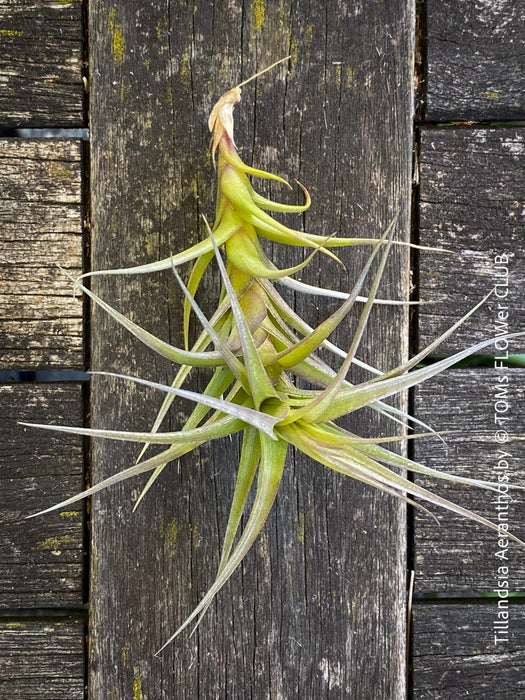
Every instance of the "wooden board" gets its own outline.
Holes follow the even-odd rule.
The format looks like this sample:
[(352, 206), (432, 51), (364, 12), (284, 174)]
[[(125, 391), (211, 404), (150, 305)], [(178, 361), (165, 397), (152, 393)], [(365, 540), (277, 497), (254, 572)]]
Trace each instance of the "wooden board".
[(79, 127), (85, 124), (83, 113), (82, 53), (83, 49), (82, 24), (82, 3), (74, 0), (51, 3), (44, 0), (11, 0), (0, 5), (0, 102), (1, 126), (48, 127)]
[(83, 504), (30, 520), (24, 520), (28, 515), (49, 507), (84, 488), (82, 439), (19, 426), (16, 421), (82, 425), (83, 417), (82, 388), (78, 385), (60, 384), (18, 384), (12, 386), (0, 384), (0, 460), (2, 464), (0, 479), (2, 496), (0, 510), (2, 533), (0, 544), (0, 607), (11, 609), (16, 608), (78, 606), (84, 602)]
[[(525, 251), (522, 244), (525, 231), (522, 217), (525, 135), (517, 128), (493, 129), (423, 129), (421, 133), (421, 150), (419, 162), (420, 193), (419, 212), (419, 235), (421, 244), (452, 249), (452, 254), (422, 252), (419, 257), (420, 299), (433, 302), (419, 309), (419, 345), (423, 348), (444, 332), (497, 285), (494, 296), (446, 341), (434, 354), (450, 354), (486, 338), (525, 330), (525, 307), (523, 303), (523, 292), (525, 281)], [(500, 354), (525, 352), (525, 339), (514, 339), (506, 346), (505, 340), (498, 343)], [(480, 353), (494, 355), (496, 349), (492, 346)]]
[[(509, 605), (500, 606), (500, 615), (505, 609), (509, 615), (507, 634), (501, 625), (495, 628), (494, 623), (500, 623), (496, 601), (486, 601), (485, 603), (416, 605), (413, 609), (413, 644), (414, 700), (426, 699), (445, 700), (467, 697), (479, 700), (489, 700), (495, 698), (522, 698), (525, 692), (525, 606), (512, 600)], [(495, 642), (495, 629), (499, 638)]]
[(77, 277), (82, 268), (82, 228), (81, 193), (82, 143), (78, 140), (57, 141), (41, 140), (1, 139), (0, 144), (0, 187), (3, 194), (0, 203), (0, 274), (2, 281), (0, 292), (0, 369), (41, 369), (46, 368), (83, 369), (82, 306), (81, 300), (72, 296), (72, 284), (58, 266)]
[[(415, 415), (438, 430), (458, 430), (458, 434), (446, 436), (447, 449), (436, 439), (417, 440), (414, 447), (416, 460), (430, 467), (466, 477), (498, 482), (502, 478), (497, 494), (473, 487), (454, 485), (434, 479), (416, 477), (416, 482), (463, 506), (475, 511), (524, 539), (525, 504), (522, 491), (508, 491), (507, 483), (523, 486), (525, 482), (523, 463), (525, 456), (525, 444), (517, 439), (524, 433), (525, 389), (525, 369), (480, 369), (475, 370), (451, 370), (417, 387), (415, 391)], [(415, 513), (415, 591), (421, 593), (433, 592), (468, 595), (492, 592), (498, 580), (498, 567), (509, 566), (508, 576), (504, 576), (514, 593), (525, 590), (525, 559), (522, 549), (517, 544), (506, 542), (505, 531), (494, 531), (437, 508), (432, 508), (440, 524), (420, 511)]]
[(61, 620), (0, 620), (0, 697), (21, 700), (54, 700), (66, 698), (70, 700), (82, 700), (84, 696), (84, 643), (85, 627), (83, 621), (67, 619)]
[[(210, 108), (222, 93), (258, 69), (291, 52), (290, 73), (284, 66), (243, 89), (242, 105), (236, 109), (236, 141), (245, 160), (306, 183), (315, 201), (305, 223), (313, 232), (377, 235), (399, 211), (399, 236), (408, 236), (411, 129), (412, 3), (373, 4), (364, 9), (334, 0), (326, 4), (244, 3), (187, 4), (155, 1), (137, 10), (99, 0), (90, 4), (94, 269), (150, 262), (203, 238), (200, 212), (213, 216), (214, 176), (209, 157), (206, 123)], [(196, 604), (213, 579), (233, 485), (237, 453), (229, 441), (199, 451), (169, 468), (135, 514), (131, 511), (144, 479), (114, 489), (93, 500), (91, 689), (93, 698), (128, 697), (139, 686), (145, 698), (162, 692), (166, 697), (299, 697), (306, 692), (314, 697), (404, 696), (405, 544), (404, 509), (397, 503), (336, 476), (300, 457), (289, 465), (274, 511), (254, 550), (217, 599), (194, 637), (183, 636), (157, 659), (152, 655)], [(169, 274), (141, 279), (99, 279), (95, 289), (149, 329), (180, 344), (180, 299)], [(147, 353), (98, 312), (93, 319), (93, 365), (170, 381), (175, 371)], [(121, 382), (96, 379), (93, 390), (93, 425), (148, 428), (162, 398)], [(406, 311), (375, 314), (376, 330), (374, 349), (364, 348), (382, 365), (406, 354)], [(138, 451), (95, 442), (93, 468), (95, 481), (133, 463)], [(348, 275), (319, 259), (310, 277), (347, 289), (363, 256), (354, 250), (341, 253), (349, 268)], [(409, 287), (407, 251), (396, 250), (383, 291), (401, 297)], [(323, 315), (324, 305), (313, 299), (304, 304), (313, 323)], [(170, 423), (175, 430), (189, 409), (181, 403)], [(278, 265), (288, 264), (292, 254), (270, 251)], [(216, 274), (206, 289), (211, 299), (218, 289)]]
[(427, 55), (426, 80), (427, 101), (425, 119), (432, 121), (460, 121), (506, 120), (523, 119), (525, 115), (525, 103), (523, 93), (525, 34), (525, 17), (520, 0), (500, 0), (496, 2), (473, 2), (466, 0), (428, 0), (426, 23), (426, 51)]

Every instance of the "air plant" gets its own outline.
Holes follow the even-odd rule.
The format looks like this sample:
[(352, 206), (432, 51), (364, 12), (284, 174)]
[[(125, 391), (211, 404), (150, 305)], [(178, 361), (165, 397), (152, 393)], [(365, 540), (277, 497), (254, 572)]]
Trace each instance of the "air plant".
[[(61, 508), (139, 473), (152, 472), (135, 508), (167, 464), (212, 439), (242, 432), (242, 445), (236, 483), (216, 578), (201, 602), (163, 646), (169, 644), (182, 630), (202, 617), (213, 598), (235, 571), (262, 529), (278, 491), (290, 444), (329, 468), (370, 485), (420, 508), (413, 497), (442, 507), (497, 530), (492, 522), (419, 486), (393, 470), (408, 471), (495, 490), (498, 484), (439, 472), (389, 450), (382, 444), (404, 438), (363, 438), (339, 426), (336, 419), (367, 406), (404, 425), (411, 417), (383, 400), (432, 377), (494, 341), (487, 340), (425, 367), (419, 364), (486, 300), (482, 301), (437, 340), (409, 360), (383, 374), (356, 359), (356, 353), (374, 303), (388, 303), (375, 298), (393, 241), (395, 217), (379, 239), (324, 237), (292, 229), (274, 219), (269, 212), (293, 213), (307, 210), (311, 199), (303, 185), (304, 203), (297, 207), (266, 199), (254, 190), (249, 177), (264, 178), (287, 184), (281, 177), (249, 166), (241, 160), (233, 139), (233, 108), (240, 100), (242, 83), (219, 98), (210, 115), (211, 149), (218, 179), (216, 214), (213, 227), (204, 219), (205, 238), (181, 253), (151, 264), (119, 270), (97, 271), (89, 274), (142, 274), (171, 269), (184, 294), (184, 347), (176, 347), (152, 335), (105, 302), (79, 280), (74, 283), (100, 307), (155, 352), (180, 366), (171, 387), (134, 377), (121, 377), (163, 391), (167, 395), (149, 433), (43, 425), (37, 427), (97, 437), (145, 443), (136, 464), (41, 513)], [(306, 266), (315, 255), (324, 254), (336, 259), (333, 248), (365, 244), (371, 246), (370, 254), (350, 293), (342, 295), (294, 281), (291, 277)], [(341, 306), (314, 329), (297, 315), (274, 287), (274, 280), (300, 291), (345, 298)], [(214, 314), (207, 320), (194, 298), (205, 271), (214, 259), (222, 278), (222, 292)], [(260, 238), (310, 250), (302, 264), (279, 270), (264, 253)], [(175, 397), (189, 399), (197, 404), (182, 428), (174, 433), (158, 431)], [(349, 348), (341, 350), (329, 341), (329, 336), (357, 304), (362, 304), (355, 333)], [(203, 394), (182, 388), (191, 372), (204, 366), (214, 370)], [(369, 380), (354, 386), (346, 379), (351, 363), (362, 365), (370, 374)], [(203, 328), (195, 343), (189, 348), (190, 319), (192, 311)], [(316, 354), (321, 346), (342, 360), (335, 370)], [(246, 524), (241, 529), (241, 521), (251, 489), (256, 492)], [(166, 445), (164, 450), (148, 459), (145, 454), (150, 444)], [(186, 285), (177, 268), (186, 263), (193, 263)], [(317, 389), (298, 389), (295, 379), (305, 380)], [(409, 437), (433, 434), (431, 429), (412, 418), (424, 431)], [(359, 296), (367, 277), (371, 279), (368, 296)], [(220, 249), (227, 255), (224, 263)]]

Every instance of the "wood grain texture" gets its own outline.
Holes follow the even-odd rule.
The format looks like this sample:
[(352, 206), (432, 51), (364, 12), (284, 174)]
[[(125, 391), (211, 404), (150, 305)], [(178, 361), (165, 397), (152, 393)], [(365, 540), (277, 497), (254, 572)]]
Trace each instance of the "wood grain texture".
[[(523, 245), (525, 230), (522, 213), (525, 136), (519, 128), (424, 130), (421, 134), (419, 227), (420, 242), (424, 245), (437, 246), (452, 250), (452, 254), (422, 252), (420, 256), (420, 298), (432, 302), (419, 309), (419, 347), (425, 347), (453, 324), (498, 284), (495, 295), (463, 325), (438, 350), (438, 354), (449, 354), (489, 337), (508, 332), (517, 332), (525, 329), (525, 307), (522, 299), (525, 280), (525, 251)], [(508, 351), (514, 353), (525, 352), (525, 342), (522, 338), (510, 341)], [(495, 348), (491, 346), (481, 353), (493, 355)], [(499, 351), (507, 350), (503, 341), (499, 343)]]
[(63, 141), (4, 139), (0, 141), (0, 186), (2, 193), (0, 204), (0, 274), (2, 281), (0, 288), (0, 369), (41, 369), (45, 368), (82, 369), (84, 365), (82, 329), (82, 302), (72, 296), (72, 284), (57, 265), (76, 277), (82, 270), (81, 157), (81, 142), (77, 140)]
[(498, 619), (497, 601), (487, 601), (482, 604), (447, 604), (417, 605), (413, 608), (414, 686), (414, 700), (446, 700), (466, 697), (478, 700), (490, 700), (504, 698), (522, 698), (525, 693), (525, 606), (512, 600), (507, 609), (509, 616), (508, 642), (504, 641), (500, 630), (498, 643), (494, 639), (494, 624)]
[[(416, 477), (416, 482), (449, 499), (476, 512), (508, 529), (523, 540), (525, 533), (524, 523), (525, 507), (522, 491), (508, 491), (507, 484), (513, 483), (521, 486), (525, 485), (525, 444), (518, 439), (524, 435), (525, 391), (525, 369), (484, 369), (452, 370), (421, 385), (415, 391), (415, 415), (433, 426), (437, 430), (459, 430), (459, 434), (446, 436), (447, 449), (436, 439), (415, 440), (415, 459), (430, 467), (470, 478), (500, 482), (500, 489), (497, 493), (471, 487), (449, 484), (432, 479)], [(501, 546), (502, 534), (471, 522), (442, 509), (432, 508), (440, 525), (423, 513), (415, 513), (415, 591), (457, 594), (480, 594), (494, 591), (499, 566), (506, 565), (510, 571), (508, 578), (514, 592), (525, 591), (525, 560), (522, 549), (516, 544), (507, 542), (505, 547)]]
[(16, 421), (79, 425), (83, 423), (83, 405), (80, 386), (51, 384), (39, 385), (19, 384), (14, 386), (0, 385), (0, 423), (1, 499), (0, 514), (2, 535), (0, 541), (0, 608), (80, 606), (83, 602), (84, 554), (83, 549), (83, 504), (25, 521), (28, 515), (49, 507), (84, 488), (82, 439), (19, 426)]
[(85, 625), (82, 621), (65, 619), (60, 621), (46, 620), (0, 620), (0, 698), (22, 700), (82, 700), (84, 696), (84, 665), (83, 661)]
[[(244, 88), (242, 103), (236, 110), (236, 141), (245, 160), (306, 183), (315, 203), (303, 222), (312, 232), (378, 235), (398, 210), (400, 237), (408, 236), (411, 121), (412, 3), (399, 2), (356, 7), (350, 3), (228, 2), (184, 4), (155, 1), (134, 11), (99, 0), (90, 3), (94, 269), (125, 266), (159, 259), (202, 238), (201, 211), (212, 217), (215, 181), (208, 150), (207, 118), (210, 108), (223, 92), (260, 68), (291, 52), (292, 62)], [(120, 486), (93, 500), (91, 689), (93, 699), (129, 697), (139, 683), (144, 697), (172, 698), (217, 697), (402, 697), (404, 693), (405, 546), (404, 510), (399, 504), (334, 475), (300, 456), (290, 463), (268, 525), (240, 569), (223, 589), (194, 637), (183, 636), (157, 659), (152, 655), (190, 612), (214, 578), (238, 457), (236, 443), (226, 442), (197, 451), (168, 469), (136, 513), (130, 512), (144, 480)], [(170, 275), (146, 278), (99, 279), (95, 288), (151, 331), (180, 344), (180, 299)], [(93, 365), (171, 381), (175, 370), (144, 351), (103, 315), (95, 313), (93, 324)], [(120, 382), (97, 379), (92, 390), (94, 425), (149, 428), (161, 398)], [(376, 344), (368, 334), (363, 347), (379, 364), (388, 365), (406, 353), (406, 312), (375, 313)], [(342, 252), (349, 275), (319, 259), (303, 279), (348, 288), (365, 253)], [(133, 463), (138, 451), (95, 442), (93, 467), (95, 481)], [(407, 251), (396, 250), (382, 292), (401, 297), (408, 292)], [(313, 298), (296, 305), (314, 323), (330, 310)], [(268, 250), (280, 267), (302, 258), (302, 251)], [(203, 304), (209, 308), (219, 288), (216, 274), (206, 282)], [(180, 404), (170, 420), (174, 430), (190, 409)], [(286, 197), (274, 187), (262, 191)], [(348, 344), (348, 329), (339, 337)]]
[(500, 0), (496, 3), (489, 0), (427, 0), (427, 92), (426, 119), (432, 121), (506, 120), (521, 119), (525, 118), (525, 96), (523, 88), (523, 79), (525, 72), (525, 17), (520, 0)]
[(76, 0), (54, 2), (50, 3), (45, 0), (11, 0), (0, 4), (0, 102), (0, 126), (63, 127), (79, 127), (84, 125), (83, 108), (82, 57), (82, 3)]

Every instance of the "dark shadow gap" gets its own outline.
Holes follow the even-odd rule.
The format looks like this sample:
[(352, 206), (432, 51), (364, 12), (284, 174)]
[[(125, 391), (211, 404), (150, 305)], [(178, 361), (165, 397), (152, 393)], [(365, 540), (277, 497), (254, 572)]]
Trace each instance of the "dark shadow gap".
[(82, 619), (87, 618), (88, 612), (88, 605), (59, 608), (22, 608), (0, 609), (0, 621), (18, 620), (45, 619), (51, 620), (56, 619), (71, 618)]
[[(420, 137), (418, 122), (425, 119), (426, 105), (427, 67), (426, 22), (427, 15), (426, 0), (417, 0), (415, 8), (416, 12), (415, 23), (415, 80), (413, 136), (413, 155), (411, 205), (411, 243), (418, 245), (420, 225), (419, 215), (420, 193), (419, 173)], [(412, 601), (415, 597), (411, 593), (411, 572), (415, 571), (415, 516), (414, 507), (407, 505), (406, 539), (407, 557), (406, 561), (407, 575), (407, 608), (406, 691), (408, 699), (413, 698), (414, 679), (413, 674), (413, 662), (414, 654), (411, 611)], [(409, 311), (409, 355), (414, 357), (419, 351), (419, 316), (417, 307)], [(419, 276), (420, 258), (418, 249), (412, 248), (410, 258), (411, 285), (410, 294), (410, 301), (419, 301)], [(414, 388), (408, 390), (408, 414), (414, 416), (415, 400)], [(406, 440), (407, 457), (413, 461), (415, 455), (415, 445), (413, 440)], [(414, 481), (414, 474), (409, 471), (406, 475), (409, 481)]]
[(0, 383), (9, 383), (64, 382), (89, 382), (92, 376), (87, 372), (76, 370), (0, 370)]
[[(488, 355), (478, 355), (474, 354), (466, 358), (451, 366), (447, 371), (458, 369), (495, 368), (495, 363), (502, 361), (494, 356)], [(525, 368), (525, 354), (514, 354), (505, 359), (505, 368), (512, 369), (521, 368)], [(419, 363), (416, 367), (423, 367), (431, 365), (444, 359), (449, 356), (432, 355), (426, 358)]]
[(464, 120), (442, 122), (436, 121), (417, 120), (415, 126), (418, 128), (424, 128), (430, 130), (455, 129), (470, 129), (475, 128), (479, 129), (498, 128), (521, 127), (525, 126), (525, 121), (519, 120), (514, 120), (504, 121), (500, 120), (496, 121), (487, 120), (471, 121), (462, 121)]
[(36, 139), (40, 138), (57, 139), (81, 139), (87, 141), (89, 140), (89, 129), (85, 128), (32, 128), (18, 127), (14, 128), (8, 127), (0, 127), (0, 138), (17, 138)]
[[(500, 599), (497, 593), (488, 592), (483, 594), (478, 591), (472, 592), (466, 592), (461, 593), (445, 592), (419, 592), (413, 594), (413, 601), (415, 604), (422, 603), (426, 604), (431, 603), (445, 604), (448, 603), (453, 604), (459, 601), (472, 604), (491, 604), (496, 600)], [(509, 593), (508, 598), (514, 602), (520, 604), (525, 604), (525, 592), (517, 592), (515, 593)]]

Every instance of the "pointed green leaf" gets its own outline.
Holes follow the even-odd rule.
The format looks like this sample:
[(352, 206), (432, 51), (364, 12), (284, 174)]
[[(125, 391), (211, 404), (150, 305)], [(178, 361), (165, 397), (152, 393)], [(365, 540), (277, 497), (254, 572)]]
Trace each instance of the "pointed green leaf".
[(274, 388), (267, 374), (254, 342), (238, 300), (227, 273), (212, 232), (205, 220), (214, 249), (217, 261), (221, 274), (223, 284), (228, 296), (243, 349), (243, 356), (254, 403), (257, 410), (267, 398), (278, 398)]
[[(152, 273), (171, 269), (173, 265), (178, 266), (196, 259), (200, 256), (209, 253), (212, 249), (211, 243), (209, 239), (205, 239), (187, 249), (180, 253), (156, 262), (127, 268), (94, 271), (83, 274), (78, 278), (79, 280), (89, 277), (108, 275), (127, 275)], [(235, 213), (230, 210), (230, 214), (221, 222), (221, 226), (215, 231), (216, 240), (219, 246), (223, 245), (234, 232), (242, 225), (242, 221)]]
[[(398, 468), (436, 478), (443, 480), (470, 485), (491, 490), (497, 491), (499, 484), (489, 481), (466, 477), (462, 477), (455, 474), (434, 469), (421, 464), (403, 456), (389, 451), (376, 444), (360, 446), (361, 451), (374, 459)], [(507, 484), (508, 488), (519, 489), (525, 489), (525, 486)]]
[(158, 654), (201, 613), (224, 585), (233, 573), (251, 547), (263, 526), (275, 499), (282, 476), (285, 462), (287, 447), (287, 442), (283, 440), (271, 441), (265, 436), (260, 434), (262, 453), (258, 476), (257, 489), (253, 506), (247, 523), (237, 545), (213, 584), (194, 611), (160, 649)]
[(156, 433), (124, 431), (117, 431), (68, 426), (20, 422), (19, 424), (24, 426), (59, 432), (109, 439), (136, 442), (147, 442), (153, 444), (177, 444), (189, 442), (197, 439), (205, 441), (222, 437), (237, 432), (245, 427), (245, 422), (230, 416), (218, 420), (214, 423), (189, 430), (184, 430), (166, 433)]
[[(193, 266), (188, 283), (187, 289), (191, 297), (195, 297), (198, 287), (206, 269), (214, 256), (213, 250), (199, 257)], [(183, 333), (185, 350), (188, 350), (189, 346), (189, 329), (191, 306), (189, 300), (185, 297), (183, 312)]]
[(245, 228), (237, 232), (235, 236), (231, 238), (226, 247), (227, 255), (231, 263), (241, 271), (255, 278), (275, 279), (294, 274), (305, 268), (317, 253), (322, 246), (318, 246), (303, 262), (289, 268), (279, 269), (274, 266), (270, 268), (263, 262), (253, 242), (253, 237), (249, 236)]
[(199, 446), (200, 441), (195, 441), (187, 445), (179, 446), (172, 446), (166, 450), (140, 463), (126, 469), (112, 476), (76, 495), (40, 512), (27, 516), (27, 519), (31, 518), (66, 507), (98, 492), (110, 486), (142, 473), (153, 470), (160, 464), (165, 464), (187, 453)]
[(183, 350), (161, 340), (152, 334), (145, 330), (117, 311), (94, 293), (79, 282), (75, 284), (88, 296), (92, 299), (113, 318), (147, 346), (161, 356), (179, 364), (184, 364), (192, 366), (203, 366), (216, 367), (224, 364), (224, 360), (219, 352), (196, 352)]
[[(230, 385), (234, 378), (227, 366), (216, 369), (204, 392), (213, 396), (221, 396)], [(156, 433), (160, 427), (171, 405), (176, 397), (174, 394), (167, 394), (164, 399), (151, 429), (151, 433)], [(184, 426), (184, 430), (195, 428), (210, 409), (202, 404), (197, 404)], [(174, 388), (180, 388), (184, 382), (188, 375), (190, 367), (182, 366), (171, 385)], [(141, 460), (149, 445), (147, 441), (142, 449), (137, 461)]]
[[(362, 311), (355, 334), (346, 357), (333, 380), (320, 395), (307, 406), (291, 411), (287, 420), (291, 421), (295, 418), (301, 417), (308, 421), (312, 422), (323, 420), (325, 410), (332, 404), (334, 399), (340, 391), (356, 352), (366, 325), (376, 292), (385, 268), (392, 241), (389, 240), (382, 255), (370, 292), (369, 297)], [(391, 232), (397, 219), (397, 214), (384, 233), (379, 244), (374, 250), (371, 256), (372, 260), (380, 245)]]
[(255, 176), (264, 179), (271, 179), (282, 183), (289, 187), (290, 187), (289, 183), (284, 179), (271, 173), (251, 167), (244, 163), (239, 156), (237, 152), (227, 148), (221, 149), (220, 154), (224, 159), (234, 170), (243, 172), (249, 175)]
[(463, 359), (493, 344), (498, 340), (508, 340), (525, 335), (525, 331), (487, 339), (438, 362), (398, 377), (393, 377), (384, 381), (373, 380), (351, 389), (343, 389), (333, 403), (327, 410), (323, 420), (330, 420), (367, 405), (374, 401), (390, 396), (413, 386), (434, 376)]
[(173, 388), (173, 387), (135, 377), (108, 372), (92, 372), (92, 374), (112, 377), (127, 380), (166, 392), (204, 405), (237, 418), (255, 427), (260, 430), (272, 439), (276, 439), (273, 430), (275, 423), (280, 419), (247, 407), (207, 395), (187, 390)]
[[(276, 282), (295, 291), (301, 292), (308, 295), (323, 296), (331, 298), (345, 300), (349, 298), (349, 293), (311, 285), (289, 277), (280, 277)], [(374, 305), (403, 306), (417, 306), (429, 304), (431, 302), (423, 301), (393, 300), (374, 298)], [(366, 303), (368, 297), (357, 295), (355, 301), (361, 303)]]
[(265, 198), (252, 190), (252, 198), (255, 204), (262, 209), (283, 213), (300, 213), (305, 211), (311, 206), (311, 198), (306, 188), (300, 183), (296, 181), (299, 186), (302, 190), (305, 196), (305, 203), (302, 205), (288, 205)]
[[(350, 311), (363, 284), (382, 242), (392, 229), (394, 221), (392, 221), (378, 244), (370, 255), (346, 301), (333, 314), (293, 347), (277, 355), (277, 360), (282, 367), (289, 368), (305, 359), (320, 346), (335, 329), (341, 321)], [(364, 310), (365, 316), (361, 322), (360, 327), (365, 323), (374, 298), (374, 293), (371, 293)], [(377, 288), (389, 249), (387, 246), (379, 272), (374, 282), (373, 290)], [(352, 362), (360, 335), (359, 335), (353, 352), (349, 353), (345, 361), (348, 365)]]
[(220, 354), (236, 378), (242, 383), (247, 385), (246, 370), (244, 366), (234, 355), (226, 343), (218, 334), (208, 321), (193, 297), (189, 292), (175, 268), (172, 269), (173, 273), (187, 300), (208, 335), (215, 345), (217, 350)]
[(473, 314), (482, 306), (483, 306), (493, 293), (493, 289), (485, 297), (451, 327), (425, 348), (409, 360), (390, 371), (385, 373), (381, 377), (381, 381), (393, 376), (397, 376), (404, 373), (419, 364), (423, 359), (427, 357), (441, 344), (449, 337)]
[[(274, 321), (282, 316), (282, 323), (286, 322), (293, 328), (301, 333), (310, 333), (315, 330), (303, 321), (288, 305), (269, 282), (265, 280), (257, 280), (268, 296), (268, 305), (276, 315)], [(305, 361), (309, 364), (299, 363), (290, 370), (298, 376), (327, 387), (331, 379), (336, 375), (335, 371), (323, 362), (315, 354)], [(431, 426), (403, 411), (381, 401), (369, 403), (370, 407), (393, 421), (411, 429), (408, 423), (412, 422), (425, 430), (435, 433)], [(341, 357), (346, 358), (347, 353), (326, 339), (321, 345)], [(356, 365), (376, 375), (382, 375), (381, 371), (365, 363), (355, 357), (353, 361)], [(317, 378), (311, 374), (310, 369), (315, 369)], [(351, 386), (350, 382), (345, 382), (345, 385)]]

